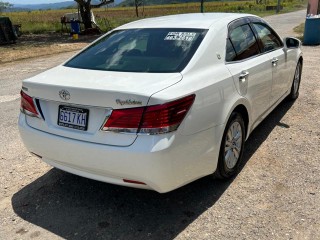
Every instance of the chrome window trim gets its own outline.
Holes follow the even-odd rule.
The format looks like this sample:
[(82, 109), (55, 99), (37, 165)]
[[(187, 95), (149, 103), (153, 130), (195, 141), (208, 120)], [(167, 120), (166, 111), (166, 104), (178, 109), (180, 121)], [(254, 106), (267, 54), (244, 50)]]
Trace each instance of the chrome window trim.
[(225, 64), (241, 63), (242, 62), (253, 59), (254, 58), (259, 57), (265, 54), (267, 54), (274, 51), (281, 49), (283, 49), (283, 47), (279, 47), (279, 48), (271, 50), (272, 51), (265, 52), (255, 55), (252, 56), (248, 58), (240, 60), (234, 61), (226, 61), (225, 59)]

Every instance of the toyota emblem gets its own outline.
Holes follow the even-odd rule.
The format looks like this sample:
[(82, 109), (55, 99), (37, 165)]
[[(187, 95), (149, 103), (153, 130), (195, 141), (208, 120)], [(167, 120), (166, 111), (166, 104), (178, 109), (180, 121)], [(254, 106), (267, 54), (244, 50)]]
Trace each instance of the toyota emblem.
[(59, 95), (61, 99), (68, 101), (70, 98), (70, 93), (66, 90), (62, 89), (64, 90), (59, 91)]

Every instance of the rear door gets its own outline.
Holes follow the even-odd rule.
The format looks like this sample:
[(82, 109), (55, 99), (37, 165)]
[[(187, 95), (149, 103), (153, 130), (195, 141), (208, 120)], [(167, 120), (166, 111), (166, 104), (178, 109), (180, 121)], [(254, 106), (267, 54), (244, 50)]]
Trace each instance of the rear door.
[(257, 41), (247, 19), (241, 19), (234, 22), (229, 25), (229, 30), (227, 42), (226, 59), (227, 67), (233, 76), (234, 82), (239, 94), (248, 99), (251, 105), (252, 118), (254, 122), (267, 110), (270, 105), (270, 99), (272, 83), (272, 71), (269, 56), (261, 55)]

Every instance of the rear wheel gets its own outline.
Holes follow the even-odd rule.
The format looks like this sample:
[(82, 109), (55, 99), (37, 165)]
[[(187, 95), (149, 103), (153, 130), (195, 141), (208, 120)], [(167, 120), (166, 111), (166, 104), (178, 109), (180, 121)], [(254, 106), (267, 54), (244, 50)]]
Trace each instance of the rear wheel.
[(297, 99), (299, 95), (299, 91), (301, 79), (302, 65), (300, 61), (299, 61), (296, 67), (296, 68), (292, 85), (290, 94), (288, 96), (290, 100), (294, 100)]
[(218, 162), (218, 166), (215, 175), (219, 178), (226, 179), (231, 177), (237, 173), (242, 158), (245, 139), (245, 127), (244, 122), (242, 117), (239, 113), (233, 112), (230, 118), (225, 129), (220, 148), (219, 158)]

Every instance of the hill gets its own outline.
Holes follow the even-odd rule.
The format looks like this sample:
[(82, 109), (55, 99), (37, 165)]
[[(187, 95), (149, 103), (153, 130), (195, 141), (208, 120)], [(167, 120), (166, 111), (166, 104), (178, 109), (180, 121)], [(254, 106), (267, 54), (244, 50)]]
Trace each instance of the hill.
[(65, 2), (56, 3), (38, 4), (14, 4), (13, 9), (21, 9), (38, 10), (55, 9), (57, 9), (66, 8), (74, 5), (75, 7), (75, 2), (73, 1), (69, 1)]
[[(41, 10), (56, 9), (60, 9), (73, 7), (76, 8), (76, 4), (75, 1), (69, 1), (65, 2), (55, 3), (37, 4), (14, 4), (12, 8), (8, 9), (7, 8), (7, 12), (20, 11)], [(114, 5), (117, 5), (124, 1), (122, 0), (115, 0)], [(93, 2), (99, 2), (98, 0), (94, 0)]]

